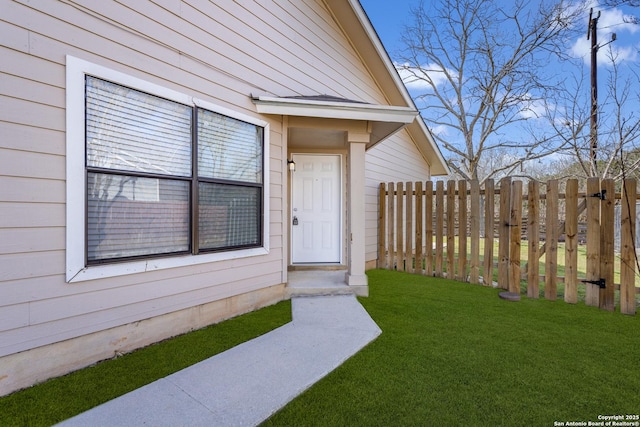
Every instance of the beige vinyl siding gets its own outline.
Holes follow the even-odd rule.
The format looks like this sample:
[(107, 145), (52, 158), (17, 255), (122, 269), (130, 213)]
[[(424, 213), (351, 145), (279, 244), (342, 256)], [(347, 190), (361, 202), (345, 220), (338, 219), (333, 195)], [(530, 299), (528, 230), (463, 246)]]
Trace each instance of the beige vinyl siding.
[(379, 186), (380, 182), (417, 181), (425, 181), (430, 179), (430, 170), (428, 164), (411, 140), (407, 131), (403, 130), (369, 150), (366, 155), (366, 176), (365, 211), (366, 233), (365, 241), (366, 249), (366, 262), (377, 260), (378, 228), (378, 202)]
[[(253, 71), (259, 68), (252, 58), (246, 57), (243, 64), (220, 55), (205, 46), (220, 48), (223, 42), (192, 27), (176, 15), (166, 14), (163, 26), (134, 12), (132, 19), (123, 18), (130, 10), (110, 2), (86, 2), (102, 9), (91, 13), (61, 2), (40, 2), (32, 6), (10, 1), (3, 9), (0, 26), (3, 42), (0, 81), (2, 85), (0, 127), (0, 288), (0, 356), (14, 353), (43, 345), (282, 283), (283, 250), (281, 218), (283, 177), (280, 170), (283, 159), (281, 123), (274, 122), (270, 129), (271, 148), (269, 163), (271, 217), (270, 254), (264, 256), (92, 281), (69, 285), (64, 280), (65, 264), (65, 56), (71, 54), (246, 114), (254, 109), (248, 95), (258, 89), (246, 81), (283, 88)], [(162, 11), (158, 6), (137, 1), (132, 6), (151, 14)], [(175, 40), (186, 56), (162, 45)], [(176, 37), (175, 28), (195, 32), (188, 38)], [(209, 58), (214, 67), (195, 60), (196, 56)], [(211, 28), (219, 27), (215, 22), (202, 23)], [(228, 48), (230, 57), (242, 55)], [(247, 80), (236, 77), (251, 73)], [(158, 40), (148, 40), (142, 33)], [(118, 22), (131, 26), (124, 29)]]
[[(257, 117), (250, 94), (266, 94), (278, 96), (327, 94), (376, 103), (386, 103), (377, 85), (321, 0), (298, 0), (270, 2), (233, 1), (205, 2), (127, 0), (122, 2), (85, 0), (81, 1), (3, 1), (0, 19), (0, 56), (0, 82), (3, 88), (0, 98), (0, 277), (0, 356), (13, 353), (283, 283), (286, 265), (285, 245), (288, 174), (283, 168), (286, 157), (280, 117)], [(67, 54), (149, 82), (270, 122), (269, 194), (269, 255), (259, 256), (68, 284), (65, 280), (66, 139), (66, 59)]]

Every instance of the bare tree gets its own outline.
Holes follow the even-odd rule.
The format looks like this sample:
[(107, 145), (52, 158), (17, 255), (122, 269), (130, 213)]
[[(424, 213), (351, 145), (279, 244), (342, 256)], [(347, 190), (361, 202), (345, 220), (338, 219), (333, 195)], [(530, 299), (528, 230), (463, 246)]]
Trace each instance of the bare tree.
[[(450, 167), (461, 177), (467, 179), (482, 179), (515, 170), (527, 161), (544, 157), (557, 148), (551, 139), (541, 138), (531, 141), (522, 130), (527, 119), (537, 116), (541, 104), (557, 86), (557, 74), (549, 75), (547, 65), (564, 52), (571, 33), (576, 29), (574, 23), (583, 12), (583, 5), (542, 2), (497, 2), (490, 0), (438, 0), (412, 9), (414, 23), (406, 28), (403, 37), (404, 49), (399, 56), (398, 70), (415, 94), (416, 87), (422, 87), (422, 92), (414, 96), (424, 118), (432, 130), (435, 137), (447, 153)], [(490, 163), (499, 156), (499, 166), (482, 171), (482, 165)]]
[[(605, 7), (616, 7), (626, 5), (632, 7), (640, 7), (640, 0), (602, 0), (601, 5)], [(634, 17), (630, 17), (630, 19), (634, 19)]]
[(637, 87), (638, 75), (632, 72), (631, 77), (622, 78), (620, 70), (622, 65), (611, 46), (607, 51), (608, 66), (604, 97), (598, 107), (598, 115), (597, 150), (592, 152), (590, 129), (590, 117), (591, 111), (590, 100), (580, 95), (588, 92), (583, 78), (575, 79), (576, 84), (567, 87), (557, 95), (553, 102), (546, 104), (545, 115), (549, 124), (554, 130), (563, 147), (562, 153), (566, 155), (563, 167), (560, 172), (562, 176), (611, 178), (617, 181), (626, 177), (640, 178), (640, 115), (635, 107), (640, 100), (640, 91)]

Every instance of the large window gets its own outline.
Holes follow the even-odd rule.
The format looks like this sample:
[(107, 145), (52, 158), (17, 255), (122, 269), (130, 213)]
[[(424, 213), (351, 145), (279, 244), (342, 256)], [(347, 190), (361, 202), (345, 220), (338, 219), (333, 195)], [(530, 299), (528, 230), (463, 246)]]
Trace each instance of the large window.
[(193, 255), (258, 247), (263, 246), (264, 186), (264, 127), (197, 106), (178, 102), (85, 74), (85, 171), (86, 187), (85, 266), (172, 255)]

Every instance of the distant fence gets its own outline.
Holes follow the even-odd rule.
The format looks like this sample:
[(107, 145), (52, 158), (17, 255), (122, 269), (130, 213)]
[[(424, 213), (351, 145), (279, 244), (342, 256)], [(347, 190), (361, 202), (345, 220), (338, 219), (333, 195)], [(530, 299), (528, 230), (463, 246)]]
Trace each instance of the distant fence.
[[(613, 311), (618, 303), (622, 313), (635, 314), (637, 293), (636, 280), (638, 263), (635, 246), (636, 212), (636, 180), (624, 180), (621, 193), (616, 193), (613, 181), (590, 178), (579, 192), (579, 180), (571, 179), (562, 183), (553, 179), (545, 184), (529, 181), (524, 194), (522, 181), (503, 178), (497, 187), (493, 180), (486, 180), (482, 188), (477, 181), (442, 181), (382, 183), (379, 190), (379, 228), (378, 267), (487, 285), (494, 284), (511, 292), (526, 292), (529, 298), (538, 298), (541, 293), (548, 300), (558, 299), (558, 284), (563, 283), (563, 297), (567, 303), (577, 303), (579, 296), (588, 305)], [(615, 230), (619, 230), (620, 244), (619, 254), (614, 251)], [(616, 223), (615, 206), (620, 212)], [(565, 255), (559, 260), (559, 248)]]

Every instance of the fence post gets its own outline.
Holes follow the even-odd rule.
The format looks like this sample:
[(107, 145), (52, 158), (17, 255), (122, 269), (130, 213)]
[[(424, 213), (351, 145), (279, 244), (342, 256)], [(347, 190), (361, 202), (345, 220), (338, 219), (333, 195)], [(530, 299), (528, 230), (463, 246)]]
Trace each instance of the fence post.
[(522, 211), (522, 181), (514, 181), (511, 186), (510, 204), (511, 203), (509, 227), (510, 231), (509, 267), (509, 277), (508, 288), (509, 292), (520, 293), (521, 269), (520, 265), (521, 255), (521, 233)]
[[(585, 280), (596, 281), (600, 279), (600, 200), (596, 197), (589, 196), (600, 192), (600, 182), (599, 178), (595, 177), (587, 179), (587, 193), (586, 197), (587, 211), (587, 227), (586, 242), (587, 246), (586, 265), (586, 274)], [(585, 304), (591, 306), (599, 306), (599, 291), (597, 285), (586, 283)]]
[(413, 273), (414, 260), (413, 241), (413, 182), (405, 182), (406, 192), (406, 198), (405, 202), (406, 206), (405, 235), (405, 271)]
[(458, 182), (458, 208), (459, 212), (458, 219), (458, 266), (457, 279), (461, 281), (467, 281), (467, 182), (463, 180)]
[(511, 211), (511, 179), (507, 177), (501, 179), (500, 184), (500, 197), (499, 220), (498, 231), (499, 237), (498, 256), (498, 287), (504, 289), (509, 289), (509, 242), (510, 232), (509, 228)]
[(422, 181), (415, 182), (415, 272), (419, 274), (423, 274), (423, 188)]
[(403, 182), (397, 182), (397, 194), (396, 207), (397, 211), (396, 220), (396, 233), (397, 271), (405, 271), (405, 262), (403, 237), (404, 201), (404, 187)]
[(388, 214), (387, 218), (388, 230), (388, 237), (387, 241), (388, 249), (388, 255), (389, 259), (388, 264), (388, 268), (392, 270), (396, 268), (395, 245), (395, 185), (392, 181), (388, 185)]
[(547, 182), (545, 224), (545, 242), (546, 246), (545, 261), (545, 287), (544, 294), (546, 299), (553, 301), (557, 299), (557, 260), (558, 238), (558, 180), (551, 180)]
[(378, 257), (377, 268), (388, 268), (386, 249), (386, 196), (387, 192), (385, 183), (381, 183), (379, 189), (379, 201), (378, 224)]
[(455, 217), (455, 181), (451, 180), (447, 182), (447, 263), (446, 261), (447, 278), (451, 279), (455, 278)]
[(493, 282), (493, 257), (494, 235), (495, 199), (495, 185), (493, 179), (487, 179), (485, 182), (485, 226), (483, 276), (483, 284), (487, 286), (491, 286)]
[(625, 179), (623, 185), (623, 191), (621, 203), (621, 265), (620, 278), (621, 282), (620, 291), (620, 309), (621, 313), (626, 314), (635, 315), (636, 311), (636, 307), (635, 296), (636, 292), (635, 285), (636, 261), (635, 251), (636, 215), (636, 179)]
[(444, 182), (439, 180), (436, 184), (436, 228), (435, 232), (436, 236), (435, 272), (436, 276), (442, 277), (443, 273), (444, 255), (443, 257), (444, 237)]
[(565, 285), (564, 302), (575, 304), (578, 300), (577, 287), (578, 232), (578, 181), (575, 179), (568, 179), (566, 185), (566, 192), (565, 202), (566, 206), (565, 221)]
[(470, 183), (470, 196), (471, 200), (470, 205), (470, 224), (471, 246), (470, 275), (470, 282), (474, 284), (479, 284), (480, 262), (479, 252), (480, 226), (480, 192), (478, 180), (472, 180)]
[(615, 256), (614, 249), (614, 223), (615, 187), (613, 179), (604, 179), (601, 183), (602, 192), (606, 191), (606, 195), (605, 199), (601, 201), (601, 240), (600, 269), (600, 277), (605, 280), (605, 288), (600, 288), (599, 303), (600, 308), (606, 310), (613, 311), (615, 308), (614, 296), (615, 296), (614, 271), (614, 260)]
[(540, 235), (539, 226), (539, 196), (540, 186), (538, 181), (530, 180), (528, 184), (528, 225), (527, 229), (528, 243), (528, 253), (527, 276), (528, 280), (527, 287), (527, 296), (530, 298), (539, 298), (539, 239)]
[(427, 181), (425, 188), (425, 249), (426, 253), (425, 260), (425, 274), (430, 276), (433, 275), (433, 181)]

